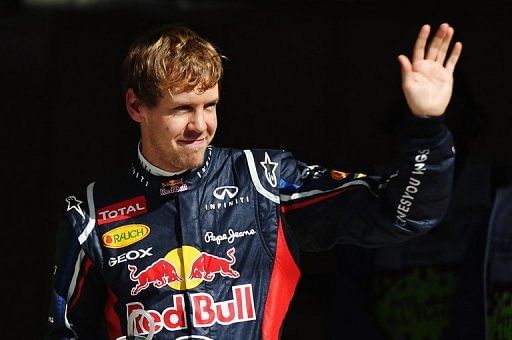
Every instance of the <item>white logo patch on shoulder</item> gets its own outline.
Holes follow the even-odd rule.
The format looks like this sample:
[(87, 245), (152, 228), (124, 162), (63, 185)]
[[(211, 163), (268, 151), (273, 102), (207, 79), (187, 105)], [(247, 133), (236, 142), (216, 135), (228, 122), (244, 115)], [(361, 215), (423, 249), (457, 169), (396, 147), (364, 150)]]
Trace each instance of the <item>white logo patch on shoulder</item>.
[(267, 152), (265, 152), (265, 160), (262, 162), (260, 162), (261, 166), (264, 168), (265, 172), (265, 176), (268, 182), (272, 187), (276, 187), (277, 185), (277, 178), (275, 172), (278, 165), (278, 163), (276, 162), (272, 162)]
[(65, 199), (68, 205), (66, 211), (74, 210), (78, 212), (82, 217), (84, 219), (85, 219), (85, 215), (80, 205), (83, 203), (83, 202), (79, 200), (74, 196), (70, 196)]

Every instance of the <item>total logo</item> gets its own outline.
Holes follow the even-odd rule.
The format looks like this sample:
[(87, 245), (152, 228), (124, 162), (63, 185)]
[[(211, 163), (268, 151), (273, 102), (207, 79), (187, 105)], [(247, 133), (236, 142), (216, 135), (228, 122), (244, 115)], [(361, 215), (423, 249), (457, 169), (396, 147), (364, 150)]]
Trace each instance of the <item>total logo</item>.
[(98, 209), (96, 213), (98, 217), (97, 221), (98, 225), (115, 222), (127, 219), (133, 217), (141, 215), (146, 213), (147, 211), (146, 201), (144, 196), (139, 196), (134, 198), (120, 202)]
[(241, 275), (231, 267), (236, 263), (235, 250), (234, 246), (226, 252), (226, 257), (221, 257), (204, 252), (200, 252), (197, 248), (190, 246), (185, 246), (172, 250), (163, 258), (157, 260), (144, 269), (140, 270), (134, 265), (128, 265), (131, 280), (137, 284), (131, 289), (131, 295), (135, 296), (147, 288), (151, 285), (156, 288), (161, 288), (168, 286), (173, 289), (181, 291), (191, 289), (196, 287), (204, 281), (212, 282), (218, 275), (235, 279)]
[(190, 315), (192, 323), (194, 327), (209, 327), (215, 324), (228, 325), (235, 323), (251, 321), (256, 319), (254, 304), (252, 285), (247, 283), (246, 285), (237, 285), (232, 287), (232, 299), (224, 301), (216, 302), (210, 294), (204, 293), (195, 293), (189, 295), (191, 314), (186, 311), (187, 307), (184, 294), (177, 294), (173, 296), (173, 306), (167, 307), (161, 312), (154, 310), (146, 310), (143, 304), (139, 302), (134, 302), (126, 304), (127, 308), (127, 320), (134, 320), (132, 325), (135, 335), (144, 335), (150, 333), (157, 334), (163, 329), (170, 331), (174, 331), (188, 328), (186, 315)]
[(243, 204), (247, 204), (249, 201), (249, 196), (238, 196), (239, 188), (235, 186), (222, 186), (217, 188), (213, 191), (213, 195), (218, 201), (211, 202), (204, 205), (206, 211), (224, 209)]

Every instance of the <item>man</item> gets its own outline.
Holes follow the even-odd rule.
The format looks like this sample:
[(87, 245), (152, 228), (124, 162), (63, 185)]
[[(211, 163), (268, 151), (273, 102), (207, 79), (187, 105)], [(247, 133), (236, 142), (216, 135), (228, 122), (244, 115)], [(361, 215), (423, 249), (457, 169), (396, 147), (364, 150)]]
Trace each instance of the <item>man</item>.
[(140, 124), (141, 137), (136, 156), (129, 169), (120, 170), (111, 178), (91, 183), (83, 194), (66, 197), (57, 240), (56, 262), (47, 339), (122, 339), (137, 338), (176, 339), (278, 339), (283, 321), (300, 276), (297, 260), (298, 250), (326, 250), (339, 243), (376, 246), (402, 241), (426, 232), (441, 220), (448, 204), (452, 179), (454, 152), (449, 132), (440, 119), (450, 100), (453, 81), (452, 73), (463, 46), (457, 42), (447, 57), (454, 30), (446, 23), (441, 25), (426, 50), (430, 27), (423, 25), (416, 42), (412, 59), (399, 55), (403, 78), (403, 88), (411, 113), (403, 144), (402, 161), (391, 175), (380, 177), (344, 173), (302, 163), (283, 150), (241, 150), (216, 148), (210, 145), (217, 127), (216, 106), (219, 100), (219, 82), (222, 76), (222, 57), (212, 45), (187, 28), (174, 26), (165, 27), (136, 41), (129, 50), (124, 63), (126, 107), (132, 119)]

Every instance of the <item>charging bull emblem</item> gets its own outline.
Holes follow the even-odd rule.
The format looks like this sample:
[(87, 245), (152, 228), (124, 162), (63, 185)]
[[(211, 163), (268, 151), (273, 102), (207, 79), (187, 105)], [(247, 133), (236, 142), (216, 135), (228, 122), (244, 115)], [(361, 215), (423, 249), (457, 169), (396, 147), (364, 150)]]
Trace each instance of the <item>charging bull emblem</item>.
[(156, 288), (161, 288), (175, 281), (182, 281), (182, 278), (178, 274), (176, 269), (173, 264), (162, 258), (158, 260), (137, 274), (137, 267), (133, 265), (127, 265), (130, 272), (130, 279), (135, 282), (137, 282), (136, 286), (132, 288), (131, 295), (135, 296), (141, 291), (147, 289), (151, 283)]
[(235, 248), (230, 248), (227, 252), (228, 259), (209, 254), (202, 251), (192, 264), (189, 279), (204, 279), (205, 281), (212, 282), (216, 274), (219, 274), (225, 277), (237, 278), (241, 275), (230, 267), (237, 261), (234, 256)]

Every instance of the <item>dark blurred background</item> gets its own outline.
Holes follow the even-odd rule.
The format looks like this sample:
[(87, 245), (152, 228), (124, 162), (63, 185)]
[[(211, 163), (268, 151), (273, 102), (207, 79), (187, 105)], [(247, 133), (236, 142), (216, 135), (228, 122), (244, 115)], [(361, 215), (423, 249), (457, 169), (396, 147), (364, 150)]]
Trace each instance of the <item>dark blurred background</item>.
[[(63, 198), (75, 188), (83, 187), (106, 170), (124, 164), (133, 152), (138, 138), (138, 128), (127, 116), (120, 87), (120, 65), (131, 41), (140, 34), (166, 23), (182, 23), (214, 42), (227, 57), (219, 114), (219, 127), (214, 144), (220, 146), (285, 148), (301, 160), (342, 170), (370, 172), (392, 159), (397, 150), (396, 124), (399, 113), (405, 110), (400, 84), (398, 54), (410, 54), (418, 29), (426, 22), (435, 28), (444, 21), (455, 27), (455, 39), (464, 42), (463, 54), (456, 69), (454, 95), (446, 116), (446, 123), (454, 133), (460, 167), (469, 162), (493, 166), (512, 166), (511, 141), (512, 73), (509, 19), (512, 13), (505, 1), (462, 6), (445, 1), (340, 1), (171, 0), (126, 1), (114, 0), (4, 0), (0, 4), (0, 82), (2, 96), (3, 214), (8, 220), (3, 226), (1, 270), (5, 307), (1, 335), (14, 335), (18, 339), (40, 339), (45, 329), (57, 212)], [(303, 254), (303, 277), (285, 325), (283, 339), (342, 339), (343, 331), (334, 336), (328, 329), (343, 329), (343, 298), (335, 294), (339, 278), (340, 255), (349, 260), (357, 250), (342, 248), (319, 254)]]

